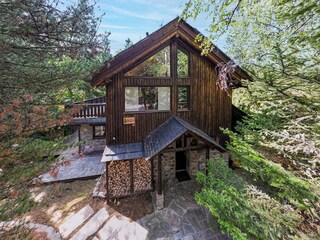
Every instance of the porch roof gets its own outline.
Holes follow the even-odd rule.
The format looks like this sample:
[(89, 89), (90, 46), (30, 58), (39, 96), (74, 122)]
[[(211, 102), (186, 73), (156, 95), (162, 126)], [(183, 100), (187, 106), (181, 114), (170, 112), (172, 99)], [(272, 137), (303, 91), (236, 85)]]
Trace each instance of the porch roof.
[(126, 160), (145, 157), (144, 149), (142, 141), (137, 143), (124, 144), (116, 145), (110, 145), (105, 148), (101, 162), (106, 162), (118, 160)]
[(72, 125), (89, 124), (96, 125), (100, 124), (104, 124), (106, 123), (106, 119), (105, 117), (99, 118), (99, 117), (97, 118), (73, 118), (70, 122), (69, 124)]
[(126, 160), (138, 158), (144, 158), (149, 159), (153, 157), (158, 154), (175, 141), (184, 134), (188, 133), (199, 139), (205, 143), (212, 148), (214, 148), (222, 152), (228, 151), (220, 145), (204, 132), (181, 119), (175, 116), (172, 116), (166, 121), (160, 125), (146, 136), (143, 142), (134, 143), (117, 145), (112, 145), (106, 146), (101, 162), (107, 162), (117, 160)]
[(177, 116), (172, 116), (165, 122), (159, 126), (149, 134), (146, 137), (144, 141), (144, 148), (145, 154), (148, 159), (158, 154), (184, 134), (188, 132), (196, 138), (201, 140), (211, 147), (220, 150), (218, 151), (226, 152), (227, 150), (217, 143), (214, 139), (209, 136), (204, 132), (188, 123), (180, 118), (176, 117)]

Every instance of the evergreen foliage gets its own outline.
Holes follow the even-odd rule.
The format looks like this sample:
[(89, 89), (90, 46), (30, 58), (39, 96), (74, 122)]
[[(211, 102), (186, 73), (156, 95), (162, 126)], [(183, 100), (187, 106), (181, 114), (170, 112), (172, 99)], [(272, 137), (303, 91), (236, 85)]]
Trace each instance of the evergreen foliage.
[[(320, 151), (319, 116), (320, 108), (320, 83), (319, 79), (320, 65), (319, 53), (320, 11), (318, 1), (314, 0), (307, 1), (299, 0), (295, 1), (283, 0), (246, 0), (200, 1), (196, 0), (187, 2), (183, 14), (183, 18), (196, 18), (201, 15), (206, 17), (211, 22), (207, 30), (211, 33), (207, 38), (199, 36), (194, 40), (202, 46), (204, 55), (216, 48), (210, 43), (222, 37), (228, 41), (228, 55), (244, 68), (253, 78), (253, 82), (242, 81), (243, 88), (233, 90), (233, 103), (249, 115), (237, 128), (238, 135), (227, 131), (231, 138), (229, 149), (236, 166), (240, 167), (245, 173), (249, 172), (252, 178), (259, 180), (253, 184), (262, 184), (264, 189), (279, 203), (287, 203), (301, 210), (298, 212), (304, 219), (299, 229), (303, 228), (308, 237), (303, 237), (296, 233), (292, 234), (304, 239), (316, 237), (320, 234), (319, 229)], [(251, 224), (255, 224), (250, 215), (244, 214), (244, 219), (228, 217), (224, 218), (231, 227), (227, 229), (232, 236), (242, 237), (233, 234), (234, 226), (240, 226), (245, 221)], [(215, 206), (217, 210), (224, 203), (215, 198), (206, 207)], [(198, 196), (197, 200), (201, 202), (217, 193), (211, 192), (203, 198)], [(261, 239), (267, 236), (253, 235), (251, 231), (247, 238)], [(229, 204), (242, 204), (242, 199), (234, 199)], [(281, 235), (271, 235), (276, 239), (282, 239), (286, 237)], [(309, 225), (309, 231), (304, 228), (305, 224)], [(275, 165), (272, 161), (279, 163)]]
[[(109, 48), (108, 33), (98, 35), (97, 30), (101, 18), (94, 15), (95, 2), (88, 0), (80, 0), (75, 3), (69, 4), (65, 1), (53, 0), (9, 0), (0, 1), (0, 168), (2, 172), (0, 178), (0, 220), (8, 220), (27, 211), (34, 205), (26, 188), (33, 178), (50, 169), (51, 163), (56, 160), (56, 152), (67, 147), (62, 142), (66, 139), (61, 136), (61, 130), (69, 120), (72, 113), (64, 110), (64, 104), (90, 96), (99, 95), (99, 91), (93, 90), (87, 93), (88, 83), (94, 71), (110, 57)], [(83, 90), (80, 94), (78, 90)]]
[(302, 218), (294, 208), (288, 204), (282, 204), (265, 193), (245, 181), (234, 173), (222, 159), (216, 159), (207, 162), (208, 174), (198, 173), (197, 178), (198, 182), (204, 186), (201, 192), (196, 193), (195, 197), (198, 203), (208, 208), (212, 215), (217, 217), (219, 223), (222, 230), (227, 231), (233, 239), (298, 239), (305, 235), (298, 230), (298, 226), (302, 222)]

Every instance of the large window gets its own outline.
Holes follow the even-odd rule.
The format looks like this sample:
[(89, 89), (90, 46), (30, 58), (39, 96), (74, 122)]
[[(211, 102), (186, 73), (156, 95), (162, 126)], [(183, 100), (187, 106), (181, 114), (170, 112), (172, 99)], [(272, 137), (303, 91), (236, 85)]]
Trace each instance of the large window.
[(170, 87), (125, 87), (125, 111), (140, 111), (161, 110), (170, 110)]
[(125, 74), (125, 76), (131, 76), (152, 77), (170, 77), (170, 47), (168, 46), (163, 49), (149, 58), (148, 59)]
[(189, 108), (189, 101), (190, 103), (189, 96), (189, 86), (178, 86), (178, 110), (190, 109)]

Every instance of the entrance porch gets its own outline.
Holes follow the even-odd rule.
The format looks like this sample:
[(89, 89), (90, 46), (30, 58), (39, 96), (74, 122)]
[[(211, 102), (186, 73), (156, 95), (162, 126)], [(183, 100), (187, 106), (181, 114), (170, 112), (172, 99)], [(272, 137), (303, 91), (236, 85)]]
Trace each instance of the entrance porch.
[(134, 195), (149, 191), (153, 191), (155, 205), (158, 210), (164, 207), (163, 184), (173, 180), (184, 181), (194, 179), (198, 171), (206, 172), (206, 160), (211, 158), (222, 157), (227, 158), (228, 155), (226, 150), (205, 133), (177, 117), (172, 117), (146, 136), (143, 142), (127, 144), (107, 146), (103, 155), (102, 162), (106, 163), (106, 198), (111, 199)]

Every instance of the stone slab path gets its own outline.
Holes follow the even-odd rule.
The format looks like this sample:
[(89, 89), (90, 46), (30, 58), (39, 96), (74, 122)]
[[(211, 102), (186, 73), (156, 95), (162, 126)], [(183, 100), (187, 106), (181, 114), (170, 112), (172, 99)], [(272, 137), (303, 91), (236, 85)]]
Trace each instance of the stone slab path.
[(208, 210), (198, 205), (194, 199), (194, 192), (199, 187), (194, 181), (185, 181), (187, 182), (167, 184), (166, 185), (169, 189), (165, 189), (165, 203), (167, 207), (159, 211), (157, 211), (139, 220), (138, 223), (146, 229), (148, 230), (148, 239), (185, 240), (223, 240), (232, 239), (227, 235), (220, 232), (216, 219), (212, 217)]
[(109, 213), (103, 208), (101, 208), (85, 225), (81, 228), (80, 229), (70, 240), (85, 240), (89, 238), (89, 236), (90, 236), (96, 233), (101, 226), (106, 222), (109, 217)]
[(59, 232), (60, 232), (62, 237), (66, 238), (67, 237), (77, 228), (84, 223), (87, 219), (93, 215), (94, 211), (89, 205), (84, 206), (82, 209), (72, 216), (59, 227)]
[(123, 216), (123, 218), (119, 218), (115, 216), (110, 217), (108, 211), (104, 208), (102, 208), (94, 214), (92, 208), (88, 205), (87, 205), (65, 221), (59, 228), (59, 231), (63, 239), (78, 240), (94, 239), (95, 240), (143, 240), (147, 239), (148, 231), (137, 223), (131, 221)]

